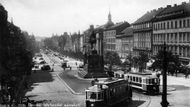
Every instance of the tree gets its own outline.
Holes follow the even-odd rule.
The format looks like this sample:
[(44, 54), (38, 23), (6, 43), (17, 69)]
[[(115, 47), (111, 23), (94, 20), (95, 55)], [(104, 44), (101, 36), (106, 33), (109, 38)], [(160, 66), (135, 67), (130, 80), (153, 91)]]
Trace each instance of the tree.
[[(168, 70), (167, 71), (173, 75), (175, 72), (177, 76), (177, 72), (180, 68), (180, 64), (181, 65), (179, 60), (179, 56), (175, 55), (173, 55), (171, 51), (166, 51), (166, 58), (168, 65)], [(162, 70), (163, 68), (164, 53), (164, 51), (162, 50), (158, 52), (154, 59), (156, 61), (152, 64), (151, 68), (155, 69), (153, 70), (157, 69)]]
[(133, 62), (133, 58), (131, 52), (126, 58), (124, 64), (123, 62), (123, 66), (126, 68), (129, 67), (128, 71), (131, 71), (131, 69)]
[(139, 70), (139, 72), (143, 72), (144, 69), (146, 69), (146, 63), (149, 61), (148, 54), (147, 54), (144, 52), (140, 52), (139, 56), (134, 56), (132, 59), (132, 66), (133, 64), (134, 68), (138, 68)]
[(142, 73), (145, 68), (146, 70), (146, 63), (149, 61), (148, 54), (144, 53), (146, 52), (141, 52), (138, 58), (138, 64), (140, 73), (141, 71)]
[(115, 65), (120, 65), (121, 63), (120, 57), (119, 57), (118, 53), (111, 51), (107, 51), (105, 54), (104, 59), (104, 63), (109, 65), (109, 69), (110, 73), (112, 70), (112, 66)]

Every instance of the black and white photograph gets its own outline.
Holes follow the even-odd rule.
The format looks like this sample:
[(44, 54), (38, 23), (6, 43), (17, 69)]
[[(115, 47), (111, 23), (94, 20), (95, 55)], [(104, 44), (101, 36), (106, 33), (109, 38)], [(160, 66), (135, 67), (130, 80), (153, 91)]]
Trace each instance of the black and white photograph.
[(0, 0), (0, 107), (190, 107), (190, 12), (190, 0)]

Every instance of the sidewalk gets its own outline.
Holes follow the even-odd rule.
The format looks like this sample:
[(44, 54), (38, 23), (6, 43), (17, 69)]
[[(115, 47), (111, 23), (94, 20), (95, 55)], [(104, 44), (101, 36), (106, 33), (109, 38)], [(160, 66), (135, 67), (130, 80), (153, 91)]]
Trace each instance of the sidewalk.
[[(177, 77), (175, 76), (167, 76), (167, 85), (182, 85), (188, 87), (190, 87), (190, 78), (186, 78), (182, 76)], [(162, 78), (163, 80), (162, 76), (163, 75), (160, 76), (161, 81), (160, 82), (162, 86)]]

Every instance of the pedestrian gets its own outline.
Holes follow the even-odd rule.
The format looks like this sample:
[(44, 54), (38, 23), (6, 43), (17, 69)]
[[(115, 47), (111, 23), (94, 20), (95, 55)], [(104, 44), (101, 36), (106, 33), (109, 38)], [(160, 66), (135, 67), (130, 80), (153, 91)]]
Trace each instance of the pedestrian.
[(76, 65), (77, 67), (77, 62), (75, 63)]
[(52, 73), (54, 70), (54, 64), (53, 62), (52, 69)]
[(189, 75), (187, 71), (185, 74), (185, 78), (189, 78)]

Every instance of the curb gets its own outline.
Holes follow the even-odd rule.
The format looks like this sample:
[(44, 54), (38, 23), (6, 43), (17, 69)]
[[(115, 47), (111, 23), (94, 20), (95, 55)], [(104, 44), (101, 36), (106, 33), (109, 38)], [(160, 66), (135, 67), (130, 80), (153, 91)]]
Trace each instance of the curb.
[(78, 95), (82, 95), (84, 93), (78, 93), (76, 92), (70, 87), (69, 86), (59, 75), (60, 74), (56, 74), (57, 76), (65, 85), (71, 92), (73, 94)]
[[(170, 87), (167, 86), (167, 91), (169, 92), (177, 90), (175, 89), (177, 88), (172, 87), (168, 86)], [(161, 91), (163, 87), (161, 85), (160, 89)]]

